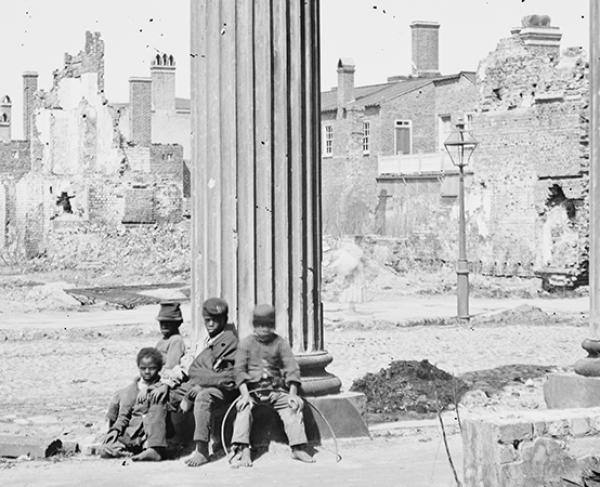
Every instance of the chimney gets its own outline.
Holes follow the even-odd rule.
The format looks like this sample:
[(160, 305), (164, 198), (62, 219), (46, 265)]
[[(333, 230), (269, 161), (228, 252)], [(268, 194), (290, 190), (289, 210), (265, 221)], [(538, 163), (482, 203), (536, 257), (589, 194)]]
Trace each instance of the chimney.
[(152, 82), (151, 78), (133, 77), (129, 79), (130, 87), (130, 106), (129, 110), (130, 130), (130, 139), (135, 145), (147, 146), (151, 146), (151, 124), (152, 114), (151, 110), (152, 94), (151, 86)]
[(344, 106), (348, 103), (354, 100), (354, 76), (355, 68), (354, 61), (349, 58), (341, 58), (338, 62), (337, 71), (338, 75), (337, 96), (338, 109)]
[(521, 21), (521, 27), (516, 27), (511, 30), (511, 33), (518, 36), (526, 47), (545, 54), (556, 57), (560, 54), (560, 43), (562, 36), (559, 27), (551, 26), (551, 18), (547, 15), (541, 15), (536, 14), (523, 17)]
[(440, 75), (439, 68), (439, 32), (440, 24), (436, 22), (424, 21), (413, 21), (410, 26), (412, 33), (412, 75), (418, 77), (431, 77)]
[(152, 82), (152, 106), (155, 111), (165, 111), (175, 113), (175, 71), (176, 69), (174, 56), (165, 54), (158, 54), (153, 58), (150, 70)]
[(38, 72), (25, 72), (23, 75), (23, 136), (25, 140), (31, 140), (33, 125), (33, 118), (35, 106), (35, 94), (38, 88)]
[(12, 103), (10, 97), (7, 95), (0, 100), (0, 142), (4, 142), (7, 143), (11, 141), (11, 125)]

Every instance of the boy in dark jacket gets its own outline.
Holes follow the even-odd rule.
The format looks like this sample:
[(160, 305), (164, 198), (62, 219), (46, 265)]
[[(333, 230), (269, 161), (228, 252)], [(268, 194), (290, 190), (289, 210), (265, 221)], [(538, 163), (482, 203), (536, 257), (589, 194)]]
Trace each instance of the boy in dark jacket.
[[(133, 453), (138, 453), (132, 457), (132, 461), (159, 461), (163, 459), (166, 446), (166, 420), (167, 406), (163, 394), (157, 394), (160, 377), (159, 373), (163, 364), (162, 354), (155, 348), (149, 347), (140, 350), (137, 356), (137, 363), (140, 375), (131, 385), (124, 389), (117, 419), (110, 428), (100, 449), (100, 455), (104, 458), (114, 458)], [(143, 401), (138, 399), (139, 395), (144, 397)]]
[(275, 333), (275, 309), (270, 305), (263, 304), (255, 307), (253, 314), (253, 334), (240, 341), (235, 360), (235, 380), (242, 396), (237, 405), (237, 413), (232, 440), (237, 452), (231, 464), (235, 467), (252, 465), (249, 443), (252, 416), (251, 412), (254, 402), (249, 393), (253, 390), (268, 388), (273, 392), (258, 393), (259, 400), (270, 403), (280, 415), (292, 450), (292, 458), (309, 463), (314, 461), (305, 449), (307, 441), (303, 420), (303, 400), (297, 395), (301, 380), (299, 366), (287, 341)]
[[(238, 340), (233, 325), (227, 325), (228, 315), (228, 305), (222, 298), (209, 298), (203, 304), (203, 317), (208, 336), (203, 350), (194, 360), (188, 370), (188, 381), (171, 391), (171, 404), (178, 405), (182, 411), (189, 410), (193, 406), (193, 411), (195, 423), (194, 438), (196, 448), (192, 456), (184, 462), (189, 466), (196, 467), (209, 462), (209, 443), (212, 425), (220, 425), (220, 421), (226, 409), (238, 395), (234, 380), (233, 367)], [(213, 453), (217, 448), (213, 444)]]

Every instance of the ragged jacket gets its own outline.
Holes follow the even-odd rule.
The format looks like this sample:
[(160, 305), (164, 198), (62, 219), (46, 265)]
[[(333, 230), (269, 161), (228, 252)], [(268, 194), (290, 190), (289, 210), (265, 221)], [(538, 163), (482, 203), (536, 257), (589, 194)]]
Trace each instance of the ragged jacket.
[[(137, 398), (139, 391), (138, 386), (139, 378), (134, 381), (122, 391), (119, 413), (117, 419), (109, 430), (115, 430), (121, 435), (126, 435), (130, 438), (135, 438), (143, 434), (143, 415), (148, 412), (149, 405), (148, 401), (137, 402)], [(155, 387), (159, 386), (161, 382), (157, 382), (148, 387), (148, 393)]]
[(234, 382), (234, 377), (233, 368), (235, 360), (235, 355), (238, 343), (238, 339), (232, 326), (228, 325), (222, 332), (211, 340), (207, 346), (193, 361), (188, 371), (189, 381), (191, 385), (222, 387)]

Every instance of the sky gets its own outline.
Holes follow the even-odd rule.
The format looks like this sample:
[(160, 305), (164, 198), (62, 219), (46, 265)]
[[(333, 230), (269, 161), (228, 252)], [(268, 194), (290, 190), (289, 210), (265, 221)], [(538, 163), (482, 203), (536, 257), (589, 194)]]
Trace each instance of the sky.
[[(22, 137), (22, 72), (38, 71), (40, 88), (47, 89), (51, 86), (52, 71), (63, 66), (64, 52), (75, 54), (83, 48), (86, 30), (100, 31), (105, 42), (105, 93), (110, 102), (125, 102), (128, 97), (128, 79), (132, 76), (148, 76), (151, 56), (158, 51), (174, 54), (177, 64), (176, 96), (189, 97), (189, 2), (195, 0), (1, 0), (2, 10), (0, 17), (0, 53), (4, 63), (0, 76), (0, 97), (7, 93), (13, 101), (13, 139)], [(360, 85), (384, 82), (390, 75), (409, 74), (411, 65), (410, 24), (414, 19), (440, 22), (440, 70), (444, 75), (464, 70), (476, 70), (480, 60), (495, 48), (499, 39), (509, 36), (511, 27), (519, 25), (521, 17), (531, 14), (548, 14), (563, 33), (562, 47), (578, 46), (589, 47), (588, 0), (321, 0), (321, 83), (324, 90), (336, 85), (336, 64), (340, 57), (353, 59), (356, 65), (355, 84)]]

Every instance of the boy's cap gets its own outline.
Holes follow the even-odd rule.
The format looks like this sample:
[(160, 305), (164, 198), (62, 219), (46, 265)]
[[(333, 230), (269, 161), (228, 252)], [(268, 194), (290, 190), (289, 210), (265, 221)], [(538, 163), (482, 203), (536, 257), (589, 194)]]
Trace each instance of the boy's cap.
[(179, 302), (161, 302), (160, 305), (160, 309), (158, 314), (155, 318), (159, 321), (176, 321), (183, 322), (183, 319), (181, 311)]
[(253, 313), (253, 325), (262, 324), (275, 324), (275, 310), (273, 306), (268, 304), (260, 304), (255, 307)]
[(228, 305), (226, 301), (221, 298), (214, 297), (208, 299), (204, 301), (203, 306), (202, 313), (204, 317), (217, 318), (224, 315), (227, 315), (228, 311)]

